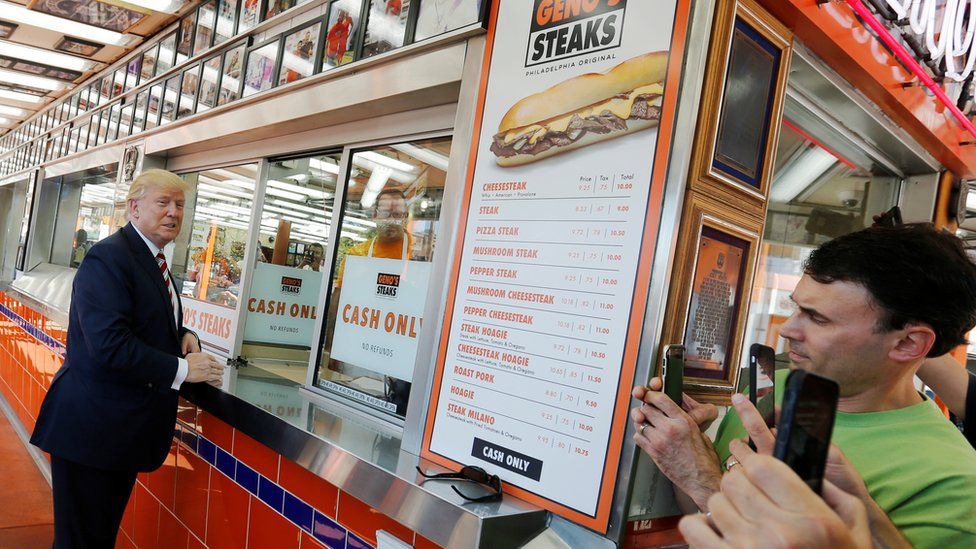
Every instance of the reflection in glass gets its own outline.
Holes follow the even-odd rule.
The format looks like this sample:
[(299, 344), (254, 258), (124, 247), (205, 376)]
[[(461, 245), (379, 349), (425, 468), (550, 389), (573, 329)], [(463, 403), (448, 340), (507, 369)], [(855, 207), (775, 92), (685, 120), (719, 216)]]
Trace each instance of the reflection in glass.
[(410, 4), (410, 0), (371, 0), (368, 22), (366, 32), (366, 37), (363, 49), (363, 57), (368, 57), (398, 48), (403, 45)]
[(209, 48), (213, 39), (217, 13), (216, 12), (216, 6), (217, 0), (210, 0), (200, 6), (198, 12), (198, 23), (196, 27), (196, 31), (193, 48), (193, 56), (201, 53)]
[(157, 127), (158, 125), (163, 96), (163, 84), (156, 84), (151, 87), (149, 92), (148, 103), (145, 126), (147, 130)]
[(195, 64), (194, 66), (184, 71), (183, 76), (180, 95), (178, 104), (177, 119), (181, 119), (192, 114), (193, 114), (199, 84), (200, 64)]
[(483, 0), (424, 0), (420, 3), (417, 24), (414, 37), (415, 41), (422, 40), (477, 22)]
[(156, 65), (157, 61), (157, 54), (159, 49), (159, 45), (155, 44), (144, 52), (141, 70), (141, 78), (143, 82), (147, 81), (155, 76)]
[(136, 134), (144, 130), (148, 94), (149, 94), (148, 90), (143, 90), (137, 94), (135, 106), (133, 114), (133, 123), (131, 133)]
[(285, 37), (282, 59), (282, 66), (278, 80), (279, 85), (295, 81), (310, 76), (314, 72), (315, 62), (317, 55), (317, 47), (322, 25), (321, 21), (298, 30)]
[(230, 49), (224, 53), (222, 69), (222, 76), (220, 82), (220, 90), (218, 96), (218, 105), (222, 105), (229, 102), (236, 100), (240, 97), (242, 84), (241, 76), (243, 60), (246, 53), (246, 45), (243, 43)]
[(199, 89), (199, 95), (197, 103), (197, 112), (201, 112), (210, 109), (216, 105), (218, 87), (218, 83), (220, 76), (220, 71), (221, 59), (220, 55), (215, 55), (202, 64), (202, 72)]
[(156, 75), (160, 75), (174, 66), (176, 50), (176, 32), (174, 31), (160, 41), (160, 46), (157, 60)]
[(405, 414), (412, 380), (417, 339), (421, 326), (430, 266), (435, 249), (434, 237), (438, 228), (451, 139), (443, 138), (380, 147), (355, 153), (352, 157), (336, 253), (323, 348), (316, 383), (320, 387), (341, 393), (384, 411), (401, 416)]
[(234, 36), (235, 32), (238, 4), (238, 0), (220, 0), (217, 16), (214, 45), (220, 44)]
[(136, 87), (139, 82), (142, 70), (142, 66), (144, 59), (140, 54), (129, 61), (126, 66), (126, 80), (124, 90), (127, 91)]
[(166, 80), (163, 101), (160, 110), (160, 118), (159, 125), (164, 125), (174, 120), (176, 105), (179, 99), (181, 78), (178, 74)]
[(132, 126), (132, 122), (134, 106), (131, 102), (122, 108), (120, 112), (120, 118), (118, 134), (118, 140), (129, 136)]
[(196, 13), (192, 12), (180, 20), (179, 31), (179, 40), (176, 45), (176, 64), (179, 64), (186, 60), (191, 54), (191, 48), (194, 35), (194, 30), (196, 18)]
[(243, 98), (254, 94), (271, 88), (274, 83), (275, 72), (279, 41), (275, 41), (251, 50), (248, 54), (244, 83)]

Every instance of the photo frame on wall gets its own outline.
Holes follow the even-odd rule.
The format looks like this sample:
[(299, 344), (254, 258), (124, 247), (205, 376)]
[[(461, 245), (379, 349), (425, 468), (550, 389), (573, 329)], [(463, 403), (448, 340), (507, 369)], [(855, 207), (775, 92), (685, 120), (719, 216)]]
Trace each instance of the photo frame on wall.
[(280, 38), (276, 37), (261, 44), (253, 46), (248, 50), (244, 73), (244, 85), (242, 97), (246, 97), (272, 88), (275, 82), (276, 68), (279, 64), (280, 54)]
[(82, 76), (81, 72), (72, 70), (64, 69), (21, 59), (4, 56), (0, 56), (0, 63), (5, 68), (21, 72), (49, 77), (68, 82), (72, 82), (78, 79)]
[(277, 77), (277, 85), (282, 85), (313, 75), (318, 69), (318, 62), (324, 38), (324, 19), (317, 19), (285, 35), (282, 42), (282, 50), (281, 61)]
[(716, 16), (714, 36), (729, 38), (713, 40), (709, 58), (701, 109), (702, 114), (693, 162), (695, 173), (692, 179), (692, 187), (709, 188), (732, 199), (745, 198), (761, 205), (767, 198), (772, 174), (774, 150), (783, 108), (790, 61), (791, 35), (788, 29), (749, 0), (728, 3)]
[(325, 32), (325, 44), (323, 49), (322, 70), (327, 70), (356, 60), (357, 40), (360, 33), (360, 22), (364, 0), (335, 0), (330, 6), (329, 10), (328, 21)]
[(247, 52), (248, 43), (246, 40), (236, 44), (223, 53), (223, 58), (217, 105), (221, 105), (240, 99), (243, 86), (243, 72), (244, 62)]
[(414, 34), (414, 41), (418, 41), (442, 34), (458, 28), (482, 21), (486, 18), (488, 1), (482, 0), (424, 0), (419, 7), (419, 14)]
[(218, 5), (215, 29), (214, 45), (221, 44), (235, 35), (237, 31), (237, 22), (240, 8), (240, 4), (239, 0), (219, 0)]
[(0, 21), (0, 39), (9, 39), (13, 33), (18, 27), (17, 24), (5, 21)]
[(70, 20), (120, 33), (126, 32), (145, 18), (149, 13), (96, 0), (31, 0), (28, 4), (29, 9)]
[(54, 49), (68, 53), (89, 57), (95, 54), (105, 46), (105, 45), (76, 38), (64, 36), (55, 44)]
[(736, 385), (742, 351), (747, 308), (749, 303), (758, 251), (762, 221), (744, 212), (733, 210), (716, 198), (692, 192), (687, 200), (677, 246), (660, 349), (671, 343), (683, 344), (686, 348), (684, 376), (686, 393), (700, 401), (727, 405)]
[(202, 66), (197, 103), (197, 112), (201, 112), (207, 110), (216, 106), (219, 88), (219, 84), (221, 75), (221, 57), (219, 54), (203, 61)]

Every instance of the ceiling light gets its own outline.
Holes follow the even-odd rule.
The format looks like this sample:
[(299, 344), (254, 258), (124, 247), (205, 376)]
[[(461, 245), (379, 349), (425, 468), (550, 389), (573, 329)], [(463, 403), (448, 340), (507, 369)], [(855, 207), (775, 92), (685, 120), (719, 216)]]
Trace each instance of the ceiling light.
[(15, 107), (4, 105), (0, 105), (0, 114), (12, 116), (17, 117), (24, 117), (30, 114), (27, 110)]
[(44, 101), (45, 97), (24, 93), (1, 89), (0, 90), (0, 99), (6, 99), (28, 103), (39, 103)]
[(391, 145), (391, 147), (443, 171), (446, 171), (448, 167), (448, 157), (442, 154), (429, 149), (420, 147), (409, 143)]
[(775, 176), (769, 198), (770, 202), (789, 203), (819, 178), (833, 165), (838, 162), (837, 158), (824, 149), (817, 146), (811, 146), (788, 165), (785, 169)]
[(0, 69), (0, 81), (52, 90), (60, 90), (66, 87), (66, 84), (60, 80), (3, 69)]
[(397, 170), (409, 173), (415, 171), (416, 167), (412, 165), (393, 158), (388, 157), (372, 151), (359, 152), (355, 155), (381, 165)]
[(184, 2), (177, 0), (125, 0), (125, 3), (158, 12), (169, 13), (176, 13), (184, 4)]
[(296, 201), (300, 201), (305, 199), (304, 195), (283, 190), (272, 187), (269, 186), (266, 190), (267, 194)]
[(93, 68), (97, 63), (86, 59), (42, 49), (0, 40), (0, 55), (16, 58), (64, 69), (84, 72)]
[(327, 162), (314, 158), (309, 158), (309, 164), (311, 168), (331, 173), (337, 175), (339, 174), (339, 167), (338, 165)]
[(83, 38), (107, 45), (112, 45), (124, 47), (141, 38), (134, 36), (128, 36), (109, 30), (36, 11), (30, 10), (23, 6), (6, 2), (0, 2), (0, 19), (6, 20), (46, 29), (57, 29), (60, 33)]
[(300, 193), (315, 199), (322, 199), (329, 198), (330, 194), (319, 190), (283, 182), (277, 180), (269, 179), (267, 182), (269, 186), (288, 191)]
[(379, 166), (373, 170), (367, 183), (361, 198), (360, 203), (363, 209), (368, 209), (373, 206), (379, 193), (385, 186), (392, 174), (392, 169), (385, 167)]

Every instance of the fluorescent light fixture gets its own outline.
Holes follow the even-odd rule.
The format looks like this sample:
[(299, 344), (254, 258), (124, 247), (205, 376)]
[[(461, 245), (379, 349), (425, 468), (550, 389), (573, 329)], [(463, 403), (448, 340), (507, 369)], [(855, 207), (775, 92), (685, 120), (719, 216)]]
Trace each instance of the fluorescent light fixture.
[(267, 211), (270, 211), (306, 219), (310, 218), (310, 214), (298, 212), (291, 209), (266, 204), (263, 208)]
[(12, 71), (4, 69), (0, 69), (0, 81), (46, 89), (54, 91), (66, 88), (66, 83), (55, 79)]
[(198, 189), (220, 194), (226, 196), (232, 196), (249, 199), (252, 198), (252, 194), (227, 188), (223, 186), (212, 185), (204, 183), (198, 183)]
[(788, 203), (824, 174), (831, 166), (838, 162), (837, 158), (823, 148), (816, 146), (813, 146), (802, 152), (779, 173), (774, 179), (769, 199), (771, 202)]
[(338, 175), (340, 170), (338, 165), (327, 162), (314, 158), (309, 158), (309, 164), (311, 168), (330, 173)]
[(269, 186), (288, 191), (296, 192), (307, 196), (314, 199), (322, 199), (329, 198), (330, 194), (319, 190), (294, 184), (284, 182), (276, 180), (270, 179), (267, 182)]
[(43, 97), (39, 97), (33, 94), (27, 93), (23, 93), (7, 90), (0, 90), (0, 99), (9, 99), (13, 101), (20, 101), (24, 103), (39, 103), (45, 100)]
[(11, 21), (44, 29), (57, 29), (57, 32), (72, 36), (80, 37), (103, 44), (123, 47), (140, 38), (133, 36), (128, 36), (109, 30), (36, 11), (30, 10), (23, 6), (7, 2), (0, 2), (0, 19)]
[(304, 195), (283, 190), (270, 186), (266, 188), (266, 194), (288, 199), (295, 201), (301, 201), (305, 199)]
[(419, 147), (409, 143), (393, 144), (391, 147), (413, 157), (442, 171), (446, 171), (448, 167), (448, 157), (442, 154), (426, 148)]
[(276, 199), (273, 199), (268, 202), (276, 205), (294, 210), (309, 212), (309, 213), (321, 215), (325, 212), (325, 208), (315, 208), (303, 205)]
[(125, 0), (125, 3), (158, 12), (169, 13), (176, 13), (184, 4), (184, 2), (177, 0)]
[(380, 154), (373, 151), (364, 151), (355, 155), (386, 167), (409, 173), (415, 171), (416, 167), (412, 165)]
[(19, 108), (0, 104), (0, 114), (18, 117), (24, 117), (32, 113), (24, 109)]
[(967, 210), (972, 210), (976, 211), (976, 193), (968, 192), (966, 200), (966, 206)]
[(363, 209), (371, 208), (375, 203), (377, 197), (389, 180), (394, 170), (388, 167), (378, 166), (371, 173), (361, 198), (360, 203)]
[(59, 53), (44, 49), (36, 48), (11, 42), (4, 40), (0, 40), (0, 55), (21, 59), (64, 69), (84, 72), (93, 68), (97, 64), (87, 59)]

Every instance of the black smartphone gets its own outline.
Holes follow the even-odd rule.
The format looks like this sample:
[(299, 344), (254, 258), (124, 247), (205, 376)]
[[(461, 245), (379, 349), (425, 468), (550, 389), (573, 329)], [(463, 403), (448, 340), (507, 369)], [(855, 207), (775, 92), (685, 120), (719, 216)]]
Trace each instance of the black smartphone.
[(881, 227), (887, 227), (892, 228), (903, 224), (902, 215), (899, 206), (894, 206), (879, 216), (875, 222), (874, 225)]
[(773, 348), (757, 343), (750, 346), (749, 350), (748, 395), (750, 402), (755, 406), (762, 416), (767, 426), (773, 427), (775, 420), (775, 389), (774, 382), (775, 360), (775, 352)]
[(791, 467), (816, 493), (820, 494), (829, 448), (840, 389), (836, 382), (827, 378), (801, 370), (793, 370), (787, 378), (783, 400), (781, 416), (773, 455)]
[(662, 372), (663, 392), (668, 396), (681, 407), (683, 400), (683, 375), (685, 346), (672, 343), (665, 348)]

